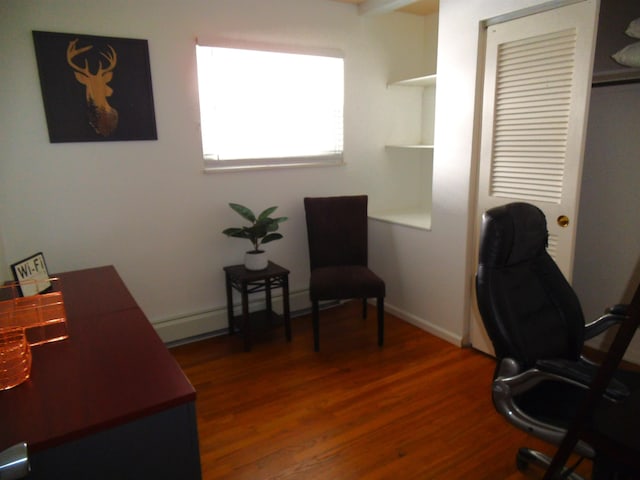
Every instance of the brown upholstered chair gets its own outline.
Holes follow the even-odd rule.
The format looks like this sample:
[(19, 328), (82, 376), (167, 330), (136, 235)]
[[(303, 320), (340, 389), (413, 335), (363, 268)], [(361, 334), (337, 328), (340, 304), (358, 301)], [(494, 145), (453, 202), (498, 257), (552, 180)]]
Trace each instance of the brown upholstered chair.
[(312, 304), (312, 315), (315, 351), (319, 351), (319, 302), (325, 300), (337, 300), (361, 298), (363, 303), (363, 318), (367, 318), (367, 298), (377, 298), (378, 345), (383, 346), (384, 330), (384, 308), (385, 282), (368, 268), (367, 195), (312, 198), (304, 198), (311, 269), (309, 291)]

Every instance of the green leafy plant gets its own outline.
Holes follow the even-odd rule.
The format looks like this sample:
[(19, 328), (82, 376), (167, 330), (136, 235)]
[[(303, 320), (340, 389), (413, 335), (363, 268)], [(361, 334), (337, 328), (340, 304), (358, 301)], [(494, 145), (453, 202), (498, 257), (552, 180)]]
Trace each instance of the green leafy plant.
[(288, 217), (271, 218), (270, 215), (279, 207), (275, 206), (267, 208), (256, 217), (252, 210), (242, 205), (230, 202), (229, 206), (236, 212), (245, 219), (251, 222), (251, 226), (226, 228), (222, 233), (231, 237), (247, 239), (253, 244), (253, 252), (259, 252), (261, 245), (284, 237), (279, 233), (275, 233), (278, 229), (280, 224), (288, 219)]

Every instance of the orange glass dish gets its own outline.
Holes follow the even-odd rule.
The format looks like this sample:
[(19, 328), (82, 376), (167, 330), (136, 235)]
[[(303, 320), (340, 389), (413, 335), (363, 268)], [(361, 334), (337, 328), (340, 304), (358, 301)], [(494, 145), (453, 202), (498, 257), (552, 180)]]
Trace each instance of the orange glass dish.
[(0, 391), (12, 388), (27, 380), (30, 376), (32, 359), (30, 347), (25, 334), (25, 329), (17, 328), (11, 329), (0, 329)]
[(13, 283), (3, 286), (0, 291), (0, 330), (20, 328), (24, 329), (29, 346), (35, 346), (68, 338), (68, 334), (63, 295), (60, 288), (59, 279), (51, 277), (51, 290), (45, 293), (23, 297), (19, 296), (17, 284)]

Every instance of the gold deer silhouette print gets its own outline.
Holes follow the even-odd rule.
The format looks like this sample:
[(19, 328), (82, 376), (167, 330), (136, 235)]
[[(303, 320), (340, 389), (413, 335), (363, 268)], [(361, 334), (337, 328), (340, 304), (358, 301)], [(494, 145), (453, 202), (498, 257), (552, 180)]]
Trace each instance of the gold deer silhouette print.
[(76, 81), (85, 86), (87, 109), (89, 123), (96, 133), (104, 137), (110, 136), (116, 129), (118, 125), (118, 111), (109, 104), (107, 98), (113, 94), (113, 89), (107, 84), (112, 80), (117, 61), (117, 55), (112, 46), (108, 44), (109, 52), (99, 52), (106, 62), (105, 67), (100, 59), (98, 63), (98, 68), (95, 74), (91, 73), (88, 60), (84, 58), (84, 67), (77, 64), (73, 61), (77, 56), (92, 49), (93, 45), (77, 48), (78, 38), (69, 42), (66, 54), (69, 66), (74, 70)]

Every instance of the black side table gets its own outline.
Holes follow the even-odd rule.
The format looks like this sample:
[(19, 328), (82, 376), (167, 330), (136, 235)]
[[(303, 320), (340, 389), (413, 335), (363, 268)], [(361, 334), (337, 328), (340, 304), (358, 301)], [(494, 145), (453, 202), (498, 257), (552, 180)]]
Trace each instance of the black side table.
[[(227, 309), (229, 328), (229, 334), (235, 334), (234, 322), (238, 319), (241, 323), (241, 331), (244, 336), (244, 350), (248, 352), (251, 348), (252, 334), (252, 324), (256, 325), (262, 323), (272, 324), (273, 320), (281, 316), (272, 311), (272, 301), (271, 292), (272, 288), (282, 288), (283, 298), (283, 317), (285, 328), (286, 341), (291, 341), (288, 276), (290, 271), (270, 261), (266, 269), (258, 271), (247, 270), (243, 265), (237, 265), (224, 267), (226, 280)], [(266, 310), (249, 313), (249, 305), (248, 298), (249, 294), (264, 291), (266, 296)], [(242, 316), (235, 319), (233, 311), (233, 299), (232, 288), (241, 293), (242, 302)]]

